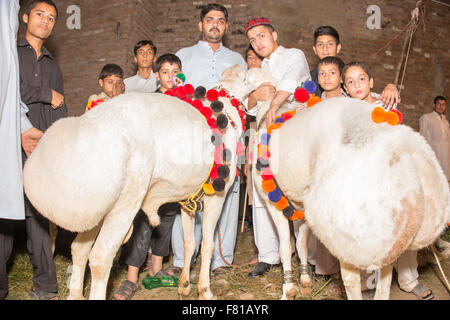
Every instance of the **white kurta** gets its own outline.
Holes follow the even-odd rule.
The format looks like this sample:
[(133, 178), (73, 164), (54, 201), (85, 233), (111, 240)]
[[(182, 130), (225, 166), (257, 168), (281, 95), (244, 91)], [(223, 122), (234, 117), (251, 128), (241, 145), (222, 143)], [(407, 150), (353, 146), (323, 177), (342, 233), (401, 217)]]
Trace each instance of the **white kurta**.
[(0, 218), (19, 220), (25, 218), (23, 192), (22, 165), (21, 134), (31, 128), (32, 126), (25, 114), (28, 110), (26, 106), (20, 102), (19, 71), (17, 52), (17, 40), (19, 0), (11, 0), (9, 1), (0, 1), (0, 48), (2, 56), (0, 60), (0, 172)]
[(433, 111), (433, 112), (425, 114), (419, 119), (419, 126), (420, 134), (425, 137), (425, 138), (430, 145), (434, 151), (441, 166), (447, 178), (450, 179), (450, 132), (449, 123), (445, 116), (445, 115), (440, 116), (437, 112)]

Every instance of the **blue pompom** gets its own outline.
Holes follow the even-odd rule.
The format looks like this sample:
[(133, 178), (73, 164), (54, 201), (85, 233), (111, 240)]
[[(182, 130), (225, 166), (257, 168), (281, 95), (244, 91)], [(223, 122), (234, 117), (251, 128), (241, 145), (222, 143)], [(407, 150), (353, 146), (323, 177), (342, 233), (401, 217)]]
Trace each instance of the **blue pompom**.
[(269, 134), (265, 133), (264, 132), (261, 136), (260, 141), (261, 144), (264, 145), (268, 146), (269, 142), (271, 136)]
[(284, 123), (284, 119), (281, 117), (280, 117), (276, 119), (275, 122), (276, 123)]
[(314, 81), (308, 80), (304, 83), (304, 87), (310, 94), (315, 93), (315, 92), (317, 88), (316, 83)]
[(279, 201), (280, 200), (282, 196), (281, 191), (277, 188), (274, 189), (274, 190), (268, 193), (268, 196), (270, 201), (275, 203)]

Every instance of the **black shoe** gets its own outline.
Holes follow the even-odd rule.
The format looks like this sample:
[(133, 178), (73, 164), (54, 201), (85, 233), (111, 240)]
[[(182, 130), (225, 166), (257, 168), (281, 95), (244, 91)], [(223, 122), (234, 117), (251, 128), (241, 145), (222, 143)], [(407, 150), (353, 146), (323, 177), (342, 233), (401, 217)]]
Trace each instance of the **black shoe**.
[(256, 265), (256, 266), (248, 275), (249, 278), (253, 278), (259, 276), (261, 276), (268, 272), (273, 265), (263, 262), (258, 262)]

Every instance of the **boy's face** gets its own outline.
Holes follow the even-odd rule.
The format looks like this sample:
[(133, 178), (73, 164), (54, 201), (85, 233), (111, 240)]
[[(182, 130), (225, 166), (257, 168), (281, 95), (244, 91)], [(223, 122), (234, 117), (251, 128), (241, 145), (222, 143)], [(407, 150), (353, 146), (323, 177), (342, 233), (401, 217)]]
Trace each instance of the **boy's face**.
[(222, 39), (227, 29), (228, 25), (226, 21), (225, 15), (222, 11), (214, 10), (210, 10), (205, 16), (202, 21), (199, 22), (198, 27), (200, 32), (202, 32), (202, 40), (211, 43), (218, 43), (222, 42)]
[(135, 63), (137, 64), (139, 68), (151, 68), (155, 57), (154, 51), (151, 47), (150, 44), (146, 44), (138, 49), (136, 53), (136, 55), (134, 59)]
[(435, 111), (439, 114), (444, 114), (446, 110), (447, 105), (446, 104), (446, 100), (437, 100), (435, 106)]
[(110, 75), (112, 76), (108, 76), (103, 79), (99, 79), (99, 84), (102, 88), (104, 93), (109, 97), (112, 98), (122, 93), (124, 88), (124, 84), (123, 80), (124, 79), (119, 76), (115, 75)]
[(268, 57), (278, 48), (277, 39), (277, 34), (275, 31), (273, 32), (268, 28), (262, 25), (251, 28), (247, 33), (247, 36), (253, 48), (257, 54), (264, 58)]
[(313, 47), (315, 54), (320, 58), (318, 59), (322, 59), (327, 56), (337, 56), (341, 49), (341, 44), (336, 45), (336, 40), (333, 36), (327, 35), (322, 35), (317, 38), (315, 45)]
[(344, 76), (345, 78), (344, 82), (344, 86), (347, 91), (351, 97), (359, 99), (364, 100), (369, 96), (370, 92), (373, 87), (373, 78), (369, 78), (368, 74), (360, 67), (356, 66), (351, 66), (353, 67), (348, 68)]
[(318, 81), (321, 87), (326, 91), (331, 91), (337, 89), (341, 85), (339, 69), (337, 65), (333, 63), (328, 63), (330, 64), (321, 64), (318, 68)]
[(50, 35), (54, 27), (56, 20), (56, 11), (54, 7), (46, 3), (39, 3), (31, 10), (29, 15), (25, 14), (23, 16), (23, 21), (27, 24), (26, 37), (30, 37), (29, 36), (43, 40), (47, 39)]
[(259, 68), (261, 67), (262, 61), (256, 54), (253, 50), (249, 50), (247, 56), (247, 60), (246, 60), (248, 68)]
[(169, 90), (173, 88), (174, 88), (175, 84), (173, 83), (172, 78), (182, 71), (180, 69), (178, 65), (179, 64), (174, 63), (172, 64), (168, 62), (164, 62), (161, 66), (160, 70), (155, 74), (158, 81), (159, 79), (162, 91), (165, 90)]

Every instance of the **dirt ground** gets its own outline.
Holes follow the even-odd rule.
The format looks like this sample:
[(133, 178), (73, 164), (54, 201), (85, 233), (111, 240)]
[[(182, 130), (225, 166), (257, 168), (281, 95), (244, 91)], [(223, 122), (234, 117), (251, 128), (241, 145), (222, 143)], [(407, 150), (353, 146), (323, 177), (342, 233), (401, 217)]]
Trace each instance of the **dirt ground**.
[[(249, 279), (247, 275), (254, 267), (246, 264), (256, 253), (253, 238), (253, 230), (247, 224), (242, 234), (240, 220), (236, 246), (234, 263), (237, 267), (233, 269), (221, 279), (216, 279), (211, 275), (211, 290), (218, 300), (279, 300), (282, 294), (282, 266), (272, 268), (265, 276)], [(28, 292), (32, 286), (33, 269), (24, 244), (18, 243), (10, 260), (8, 271), (9, 293), (6, 300), (29, 300)], [(190, 295), (186, 297), (179, 295), (176, 288), (158, 288), (147, 290), (140, 284), (141, 289), (134, 295), (133, 300), (198, 300), (197, 284), (200, 266), (200, 255), (193, 267), (191, 274), (192, 291)], [(71, 263), (70, 252), (70, 244), (63, 240), (68, 238), (62, 234), (58, 237), (55, 259), (55, 264), (57, 273), (59, 289), (58, 295), (60, 299), (66, 299), (69, 293), (67, 285), (69, 280)], [(446, 289), (437, 265), (429, 263), (419, 268), (420, 281), (432, 289), (436, 300), (450, 300), (450, 294)], [(336, 288), (320, 277), (313, 277), (312, 296), (302, 296), (298, 293), (296, 300), (342, 300), (347, 298), (332, 288)], [(107, 293), (107, 299), (110, 299), (114, 292), (126, 278), (126, 265), (116, 262), (112, 267)], [(390, 298), (394, 300), (416, 300), (416, 296), (401, 291), (398, 286), (395, 272), (394, 271)], [(299, 263), (297, 255), (293, 255), (293, 267), (297, 281), (299, 280)], [(450, 274), (450, 259), (440, 262), (448, 278)], [(89, 296), (90, 274), (87, 270), (84, 289), (85, 296)], [(171, 265), (171, 256), (164, 263), (165, 268)], [(140, 282), (146, 275), (143, 271), (140, 275)]]
[[(211, 290), (218, 300), (275, 300), (280, 299), (282, 292), (282, 266), (274, 268), (265, 275), (251, 280), (246, 276), (254, 267), (246, 264), (256, 253), (253, 238), (253, 230), (249, 227), (245, 227), (243, 234), (239, 226), (234, 263), (237, 267), (224, 277), (216, 281), (211, 274)], [(192, 293), (186, 297), (178, 296), (176, 288), (158, 288), (147, 290), (141, 284), (141, 289), (134, 295), (133, 300), (148, 300), (155, 299), (170, 300), (174, 299), (185, 300), (197, 299), (198, 295), (196, 287), (200, 268), (199, 258), (192, 269)], [(420, 281), (427, 285), (433, 292), (436, 300), (450, 300), (450, 295), (444, 285), (438, 266), (429, 263), (419, 268)], [(339, 300), (346, 299), (346, 295), (339, 295), (339, 291), (332, 290), (326, 280), (320, 277), (314, 277), (312, 292), (312, 296), (302, 296), (298, 294), (296, 299), (329, 300)], [(398, 286), (395, 272), (394, 271), (390, 299), (395, 300), (417, 300), (414, 295), (403, 292)], [(440, 263), (447, 277), (450, 273), (450, 258)], [(299, 262), (297, 255), (293, 256), (293, 266), (298, 282), (299, 274), (298, 270)], [(119, 287), (122, 277), (118, 277), (113, 282), (113, 287)], [(146, 274), (141, 272), (140, 279), (144, 278)], [(167, 268), (170, 264), (170, 260), (164, 264)]]

